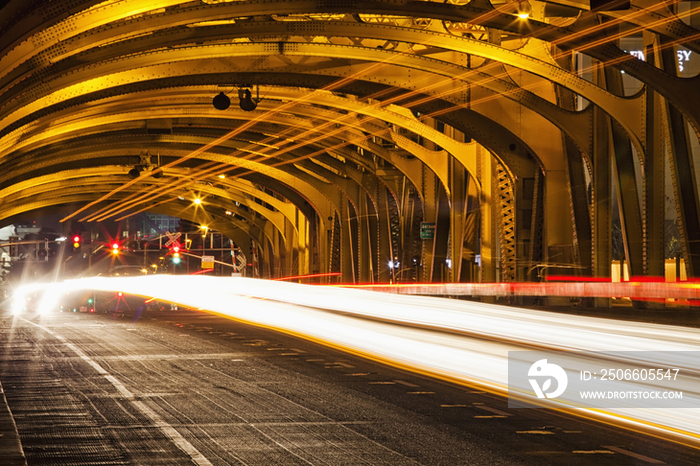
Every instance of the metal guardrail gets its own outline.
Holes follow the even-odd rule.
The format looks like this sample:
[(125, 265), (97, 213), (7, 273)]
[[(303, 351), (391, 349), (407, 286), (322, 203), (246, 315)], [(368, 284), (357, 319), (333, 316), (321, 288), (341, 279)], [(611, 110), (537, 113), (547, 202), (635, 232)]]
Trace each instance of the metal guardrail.
[(597, 297), (625, 297), (633, 299), (666, 299), (670, 298), (700, 300), (700, 282), (660, 282), (630, 281), (613, 283), (608, 282), (524, 283), (461, 283), (372, 285), (334, 285), (346, 287), (401, 294), (408, 294), (438, 296), (493, 296), (498, 297), (519, 296)]

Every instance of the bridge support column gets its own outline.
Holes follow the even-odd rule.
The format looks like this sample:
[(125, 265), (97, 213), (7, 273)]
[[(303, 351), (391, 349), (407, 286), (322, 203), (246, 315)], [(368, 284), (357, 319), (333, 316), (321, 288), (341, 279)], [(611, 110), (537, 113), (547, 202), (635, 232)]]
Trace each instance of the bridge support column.
[(387, 263), (392, 259), (393, 250), (391, 239), (390, 212), (388, 206), (388, 201), (387, 196), (390, 195), (384, 185), (379, 183), (376, 188), (376, 193), (375, 200), (378, 210), (382, 213), (378, 215), (377, 222), (377, 234), (376, 238), (377, 244), (376, 274), (378, 282), (383, 283), (388, 283), (393, 277)]
[[(665, 274), (665, 163), (663, 123), (664, 108), (661, 96), (647, 87), (646, 102), (646, 152), (644, 162), (645, 190), (644, 194), (645, 198), (645, 245), (646, 261), (645, 274), (663, 280)], [(647, 48), (647, 61), (656, 65), (660, 65), (659, 55), (655, 51), (652, 42), (656, 36), (645, 32), (645, 39), (650, 42)]]
[[(675, 197), (679, 227), (684, 251), (686, 271), (688, 277), (695, 277), (700, 270), (700, 201), (698, 197), (697, 182), (695, 174), (694, 163), (690, 146), (686, 121), (680, 111), (667, 101), (666, 107), (670, 137), (670, 165)], [(662, 61), (664, 70), (671, 75), (676, 75), (676, 55), (673, 47), (662, 47)]]
[[(442, 189), (438, 178), (424, 165), (422, 168), (423, 176), (422, 197), (424, 202), (423, 209), (423, 222), (433, 223), (437, 224), (438, 200), (437, 194), (438, 189)], [(429, 282), (433, 280), (433, 270), (435, 265), (434, 252), (435, 239), (424, 239), (422, 242), (422, 282)]]
[[(593, 174), (592, 187), (594, 203), (593, 208), (593, 222), (594, 226), (593, 237), (594, 248), (593, 269), (594, 276), (598, 278), (611, 278), (611, 181), (610, 144), (609, 132), (610, 128), (609, 118), (598, 106), (594, 110), (594, 123)], [(610, 298), (594, 298), (595, 307), (610, 307)]]
[(494, 161), (490, 153), (485, 149), (478, 145), (477, 150), (477, 175), (482, 187), (480, 203), (481, 215), (481, 242), (480, 246), (481, 260), (480, 282), (495, 282), (497, 274), (496, 272), (497, 233), (496, 219), (494, 213), (494, 204), (496, 197), (494, 195), (495, 183), (493, 183), (493, 169)]
[[(638, 192), (635, 168), (637, 164), (630, 140), (622, 126), (615, 121), (611, 121), (612, 139), (613, 145), (618, 203), (619, 209), (625, 256), (629, 269), (629, 276), (639, 276), (643, 274), (643, 233), (642, 217), (639, 204), (640, 197)], [(616, 95), (624, 95), (624, 90), (621, 72), (613, 67), (605, 67), (606, 88)]]
[(361, 193), (359, 197), (359, 217), (358, 222), (359, 244), (358, 248), (359, 264), (359, 279), (360, 283), (374, 283), (374, 261), (373, 259), (376, 254), (376, 231), (373, 232), (372, 224), (376, 227), (376, 217), (370, 211), (370, 202), (368, 202), (368, 197), (365, 193)]
[(357, 271), (356, 263), (357, 251), (357, 234), (356, 215), (350, 201), (346, 199), (342, 199), (341, 226), (341, 268), (343, 280), (349, 283), (356, 283), (357, 279), (356, 271)]
[(466, 170), (455, 158), (450, 158), (450, 193), (452, 200), (450, 214), (451, 238), (449, 256), (451, 264), (449, 278), (449, 282), (459, 282), (462, 270), (462, 265), (463, 249), (465, 230), (465, 223), (468, 201), (468, 194), (469, 176)]

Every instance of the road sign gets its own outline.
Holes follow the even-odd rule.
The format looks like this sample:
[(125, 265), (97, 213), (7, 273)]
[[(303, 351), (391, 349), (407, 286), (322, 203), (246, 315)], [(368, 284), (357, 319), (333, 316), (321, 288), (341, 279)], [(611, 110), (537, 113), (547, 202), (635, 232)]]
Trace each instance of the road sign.
[(422, 222), (420, 229), (420, 238), (424, 240), (430, 239), (434, 239), (435, 231), (435, 223), (427, 222)]
[(214, 267), (214, 256), (202, 256), (201, 268), (204, 269), (213, 269)]
[(168, 231), (166, 231), (166, 235), (169, 239), (164, 246), (169, 247), (172, 245), (177, 245), (179, 244), (178, 240), (181, 235), (181, 232), (171, 233)]

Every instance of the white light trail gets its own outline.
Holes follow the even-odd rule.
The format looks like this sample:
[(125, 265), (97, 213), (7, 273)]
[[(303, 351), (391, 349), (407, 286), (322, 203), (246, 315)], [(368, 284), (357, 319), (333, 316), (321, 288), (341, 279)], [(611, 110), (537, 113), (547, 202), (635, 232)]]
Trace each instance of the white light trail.
[[(609, 351), (700, 351), (700, 329), (575, 316), (449, 299), (389, 294), (351, 289), (312, 286), (253, 279), (227, 277), (154, 275), (150, 276), (117, 278), (97, 277), (65, 282), (61, 290), (86, 289), (125, 292), (212, 311), (236, 319), (295, 334), (402, 367), (461, 383), (475, 384), (506, 394), (508, 350)], [(579, 415), (601, 417), (632, 429), (653, 430), (658, 434), (679, 437), (694, 444), (700, 442), (700, 408), (671, 409), (627, 408), (607, 411), (576, 409)], [(700, 397), (700, 361), (685, 361), (683, 367), (692, 378), (683, 385), (684, 392)], [(642, 361), (654, 365), (665, 361)], [(572, 407), (562, 403), (562, 408)]]

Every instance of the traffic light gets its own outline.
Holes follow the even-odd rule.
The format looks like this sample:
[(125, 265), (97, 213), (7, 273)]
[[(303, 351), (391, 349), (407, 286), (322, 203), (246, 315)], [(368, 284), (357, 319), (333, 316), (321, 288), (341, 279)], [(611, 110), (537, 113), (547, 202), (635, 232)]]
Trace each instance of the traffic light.
[(81, 236), (77, 234), (76, 234), (72, 236), (73, 244), (73, 251), (77, 251), (80, 249), (81, 245)]
[(180, 245), (176, 245), (172, 247), (172, 252), (173, 258), (172, 260), (174, 264), (179, 264), (181, 259), (180, 260), (180, 255), (179, 251), (180, 251)]
[(112, 254), (114, 255), (118, 255), (119, 253), (119, 243), (114, 242), (111, 246), (112, 246)]

